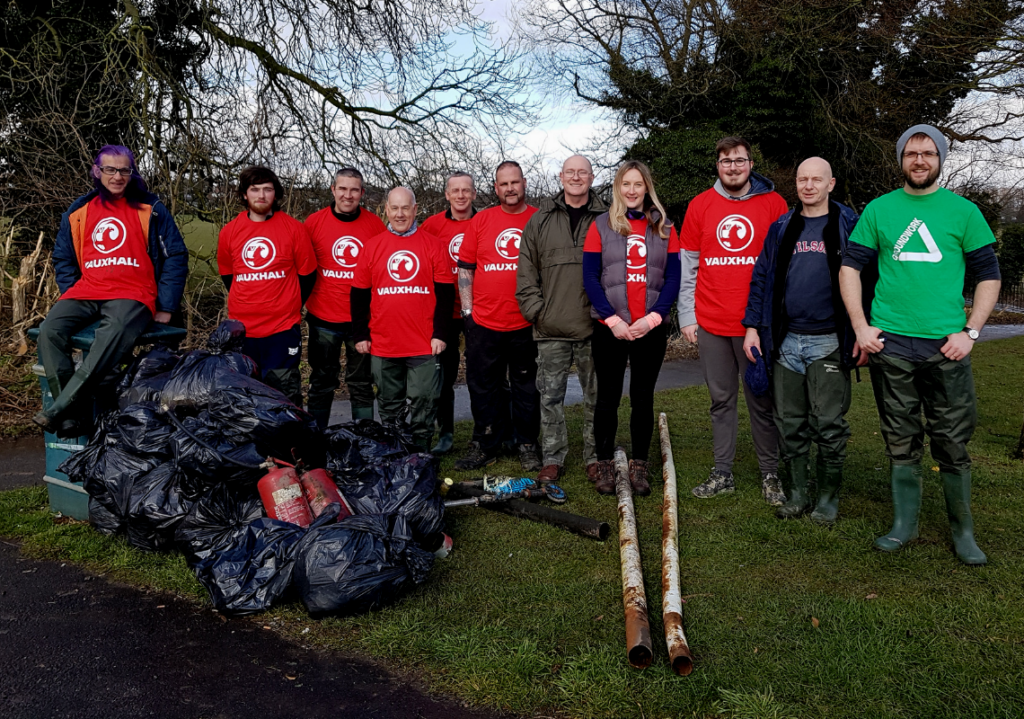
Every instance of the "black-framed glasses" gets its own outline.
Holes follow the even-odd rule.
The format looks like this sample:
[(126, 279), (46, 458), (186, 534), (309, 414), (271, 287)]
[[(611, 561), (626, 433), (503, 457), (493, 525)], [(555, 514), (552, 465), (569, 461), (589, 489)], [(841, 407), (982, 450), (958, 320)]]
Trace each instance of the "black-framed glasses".
[(734, 166), (739, 167), (744, 167), (751, 160), (748, 158), (724, 158), (717, 161), (720, 166), (727, 168)]
[(123, 177), (130, 177), (132, 173), (132, 168), (121, 168), (110, 166), (101, 166), (99, 168), (102, 174), (110, 176), (117, 174), (121, 175)]
[(903, 160), (916, 160), (919, 158), (923, 157), (930, 160), (938, 157), (939, 153), (935, 151), (927, 151), (919, 152), (905, 151), (903, 154)]

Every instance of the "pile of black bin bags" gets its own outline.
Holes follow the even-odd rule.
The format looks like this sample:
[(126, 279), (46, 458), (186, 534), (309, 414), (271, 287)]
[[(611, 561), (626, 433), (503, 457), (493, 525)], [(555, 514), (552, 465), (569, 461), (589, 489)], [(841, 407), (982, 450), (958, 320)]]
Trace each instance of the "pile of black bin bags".
[[(411, 454), (400, 432), (367, 419), (333, 427), (323, 434), (310, 416), (281, 393), (257, 381), (255, 363), (239, 351), (245, 338), (242, 323), (228, 320), (211, 333), (207, 348), (179, 355), (160, 345), (137, 357), (118, 384), (118, 409), (103, 415), (89, 444), (59, 467), (74, 481), (82, 482), (89, 495), (90, 521), (101, 534), (124, 535), (134, 547), (154, 551), (180, 549), (220, 612), (243, 615), (264, 610), (294, 588), (312, 615), (360, 613), (390, 601), (427, 578), (443, 535), (443, 499), (438, 495), (435, 462), (429, 454)], [(256, 486), (268, 469), (257, 467), (269, 457), (329, 469), (355, 514), (338, 521), (338, 505), (329, 506), (308, 529), (266, 517)]]

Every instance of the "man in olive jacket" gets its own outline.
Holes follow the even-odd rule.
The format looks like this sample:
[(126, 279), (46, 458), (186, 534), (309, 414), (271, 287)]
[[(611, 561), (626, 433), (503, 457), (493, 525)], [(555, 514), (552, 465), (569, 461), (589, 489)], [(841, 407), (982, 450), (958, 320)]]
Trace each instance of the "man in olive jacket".
[(608, 209), (606, 205), (590, 191), (594, 176), (591, 164), (585, 157), (575, 155), (566, 160), (559, 175), (564, 190), (551, 199), (543, 201), (524, 229), (520, 245), (516, 297), (523, 316), (534, 324), (534, 336), (538, 346), (537, 386), (540, 398), (542, 467), (537, 479), (542, 482), (554, 482), (562, 475), (568, 448), (564, 403), (570, 369), (574, 360), (584, 399), (584, 457), (589, 479), (596, 480), (596, 454), (593, 430), (593, 419), (597, 390), (590, 340), (592, 329), (590, 303), (584, 290), (582, 268), (584, 238), (593, 220)]

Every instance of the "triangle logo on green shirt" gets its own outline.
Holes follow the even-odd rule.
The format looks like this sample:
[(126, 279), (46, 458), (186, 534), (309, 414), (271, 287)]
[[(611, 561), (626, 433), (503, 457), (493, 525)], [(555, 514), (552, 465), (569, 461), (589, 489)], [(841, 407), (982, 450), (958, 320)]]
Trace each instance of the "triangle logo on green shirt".
[[(915, 218), (902, 233), (894, 246), (893, 259), (898, 261), (913, 262), (922, 262), (937, 263), (941, 261), (943, 256), (936, 242), (924, 222)], [(902, 250), (916, 233), (920, 237), (928, 252), (906, 252)]]

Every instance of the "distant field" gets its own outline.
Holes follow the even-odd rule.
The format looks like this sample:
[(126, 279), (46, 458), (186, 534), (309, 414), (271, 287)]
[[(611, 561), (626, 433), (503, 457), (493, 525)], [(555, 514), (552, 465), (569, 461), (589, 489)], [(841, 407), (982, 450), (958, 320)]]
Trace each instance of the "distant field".
[(190, 262), (190, 279), (194, 280), (201, 279), (218, 274), (216, 270), (216, 258), (217, 236), (220, 228), (218, 225), (187, 216), (178, 216), (176, 220), (184, 238), (186, 244), (192, 256)]

